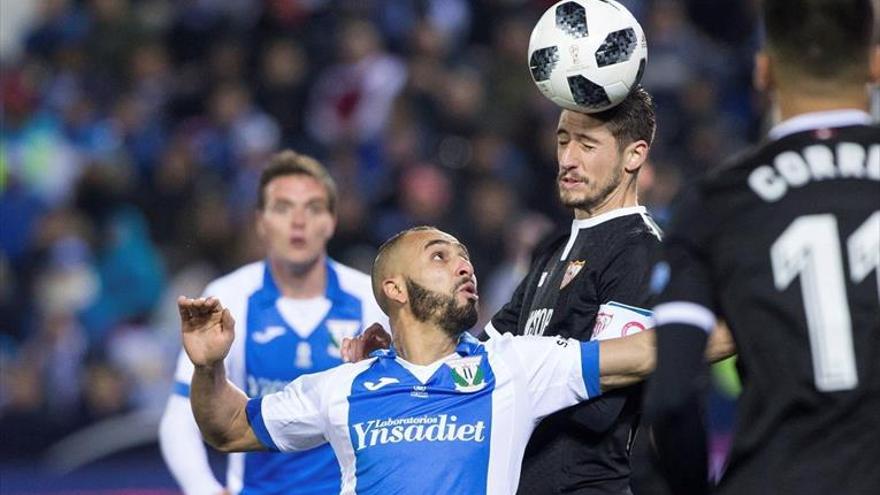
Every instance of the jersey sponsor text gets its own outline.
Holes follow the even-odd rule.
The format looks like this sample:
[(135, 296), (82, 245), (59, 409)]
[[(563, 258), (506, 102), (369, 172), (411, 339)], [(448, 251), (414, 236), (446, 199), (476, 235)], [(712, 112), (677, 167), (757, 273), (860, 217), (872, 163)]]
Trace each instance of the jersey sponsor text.
[(380, 419), (357, 423), (352, 425), (356, 435), (356, 450), (361, 450), (378, 445), (425, 441), (432, 442), (485, 442), (485, 421), (477, 421), (473, 423), (459, 424), (457, 416), (453, 415), (440, 414), (435, 416), (427, 416)]

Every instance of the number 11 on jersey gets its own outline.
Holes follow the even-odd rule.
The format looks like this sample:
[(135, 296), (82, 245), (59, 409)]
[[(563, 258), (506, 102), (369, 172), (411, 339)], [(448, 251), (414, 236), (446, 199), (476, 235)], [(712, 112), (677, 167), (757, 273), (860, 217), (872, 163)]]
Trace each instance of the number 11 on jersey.
[[(812, 354), (815, 383), (818, 390), (826, 392), (848, 390), (857, 387), (858, 381), (852, 338), (852, 324), (849, 309), (837, 219), (833, 214), (804, 215), (795, 219), (771, 246), (771, 262), (776, 290), (785, 290), (800, 274), (803, 305), (805, 309)], [(846, 241), (850, 268), (849, 273), (851, 282), (859, 283), (880, 266), (880, 210), (872, 214)], [(878, 274), (878, 292), (880, 292), (880, 274)]]

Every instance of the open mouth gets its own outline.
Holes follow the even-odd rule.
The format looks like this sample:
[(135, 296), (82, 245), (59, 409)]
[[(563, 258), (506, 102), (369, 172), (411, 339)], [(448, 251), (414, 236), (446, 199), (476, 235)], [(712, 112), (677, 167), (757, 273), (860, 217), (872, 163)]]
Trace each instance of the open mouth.
[(458, 291), (462, 292), (469, 296), (473, 297), (475, 300), (479, 297), (477, 293), (476, 286), (473, 282), (469, 281), (464, 283), (459, 286)]

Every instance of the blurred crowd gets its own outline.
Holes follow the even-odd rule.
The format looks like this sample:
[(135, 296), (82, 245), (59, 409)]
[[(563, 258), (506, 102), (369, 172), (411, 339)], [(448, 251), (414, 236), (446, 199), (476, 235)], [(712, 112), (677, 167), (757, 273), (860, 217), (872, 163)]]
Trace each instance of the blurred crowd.
[[(531, 27), (553, 0), (42, 0), (34, 2), (4, 2), (0, 94), (0, 415), (0, 459), (36, 455), (64, 435), (107, 417), (163, 407), (179, 342), (175, 296), (199, 294), (207, 281), (262, 254), (252, 229), (258, 174), (268, 156), (285, 147), (322, 159), (339, 183), (339, 226), (329, 249), (332, 257), (368, 271), (375, 248), (391, 234), (415, 224), (433, 224), (457, 235), (469, 246), (481, 283), (483, 318), (488, 318), (507, 298), (526, 269), (532, 247), (551, 230), (571, 221), (556, 199), (555, 128), (559, 110), (540, 95), (530, 79), (526, 55)], [(750, 90), (751, 57), (757, 43), (753, 1), (622, 0), (643, 24), (649, 43), (649, 60), (643, 82), (657, 102), (659, 127), (649, 167), (640, 175), (641, 200), (661, 223), (681, 182), (720, 161), (758, 135), (763, 103)]]

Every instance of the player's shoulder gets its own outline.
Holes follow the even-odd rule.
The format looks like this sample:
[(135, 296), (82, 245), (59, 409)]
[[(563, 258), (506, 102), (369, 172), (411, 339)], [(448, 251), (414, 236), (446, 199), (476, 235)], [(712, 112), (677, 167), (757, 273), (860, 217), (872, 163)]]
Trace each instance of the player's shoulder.
[(346, 394), (351, 390), (351, 384), (360, 376), (371, 368), (378, 358), (373, 357), (369, 357), (360, 361), (352, 363), (343, 363), (328, 369), (303, 375), (297, 379), (302, 380), (306, 389), (315, 387), (318, 391), (338, 393), (343, 392)]
[[(479, 342), (489, 356), (513, 356), (517, 358), (528, 355), (529, 351), (536, 349), (539, 345), (551, 342), (555, 342), (556, 337), (529, 335), (515, 335), (509, 332), (501, 333), (495, 332), (487, 340)], [(565, 340), (560, 337), (558, 339)]]
[(627, 216), (630, 226), (621, 233), (621, 240), (626, 244), (639, 246), (654, 247), (658, 246), (662, 239), (662, 230), (645, 207), (639, 207), (634, 214)]
[(328, 370), (326, 372), (333, 383), (348, 382), (352, 381), (372, 367), (378, 358), (374, 357), (369, 357), (360, 361), (352, 363), (344, 363)]
[[(620, 216), (604, 223), (606, 227), (602, 234), (595, 239), (602, 245), (602, 250), (608, 253), (608, 259), (612, 259), (622, 255), (643, 256), (647, 253), (660, 248), (663, 233), (646, 208), (642, 206), (624, 208), (620, 210)], [(595, 252), (595, 246), (586, 246)]]
[(257, 261), (243, 266), (210, 282), (205, 289), (205, 293), (219, 298), (223, 300), (230, 297), (237, 297), (242, 296), (246, 298), (251, 294), (258, 290), (263, 284), (265, 269), (265, 261)]
[[(708, 191), (720, 187), (724, 187), (734, 181), (741, 180), (749, 175), (754, 169), (771, 163), (782, 154), (790, 151), (803, 156), (805, 150), (817, 145), (828, 147), (830, 153), (837, 153), (836, 146), (841, 143), (854, 143), (872, 147), (880, 144), (880, 124), (860, 124), (841, 127), (807, 129), (774, 139), (767, 137), (757, 143), (746, 147), (724, 160), (717, 166), (707, 171), (699, 182), (701, 189)], [(824, 159), (826, 154), (809, 153), (805, 154), (819, 156)]]
[(372, 298), (372, 288), (370, 276), (356, 269), (343, 264), (334, 260), (330, 260), (330, 265), (336, 273), (340, 287), (342, 290), (359, 298)]

